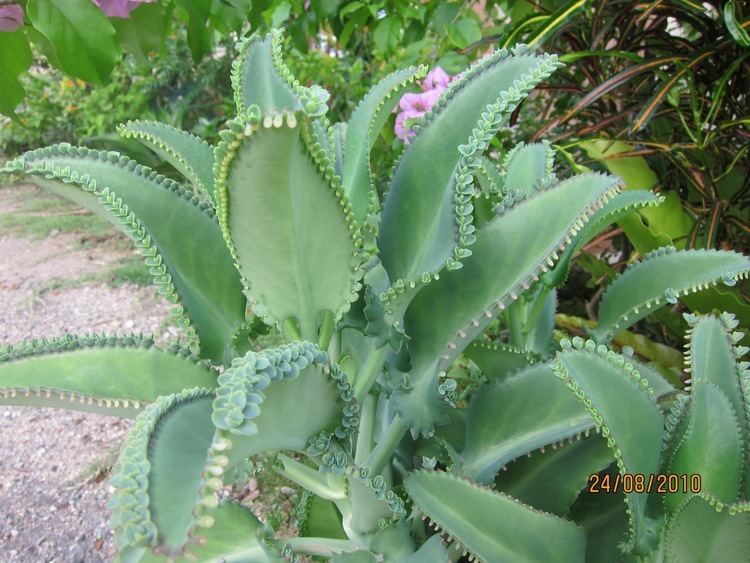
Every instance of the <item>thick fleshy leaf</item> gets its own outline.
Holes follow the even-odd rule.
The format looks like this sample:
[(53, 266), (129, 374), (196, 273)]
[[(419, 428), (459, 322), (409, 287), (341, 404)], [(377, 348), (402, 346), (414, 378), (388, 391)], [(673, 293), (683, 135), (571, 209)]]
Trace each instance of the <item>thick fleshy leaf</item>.
[(531, 563), (545, 563), (550, 561), (579, 563), (583, 558), (586, 544), (584, 531), (571, 522), (533, 509), (506, 495), (483, 488), (447, 473), (420, 471), (407, 475), (404, 481), (406, 490), (418, 509), (425, 514), (438, 526), (482, 561), (523, 561)]
[[(584, 343), (582, 339), (575, 338), (572, 347), (570, 341), (562, 341), (563, 352), (559, 353), (553, 365), (554, 371), (572, 392), (589, 410), (608, 446), (612, 449), (621, 475), (626, 473), (649, 475), (657, 473), (663, 434), (663, 417), (647, 380), (641, 376), (625, 358), (590, 340)], [(647, 493), (630, 492), (625, 497), (631, 512), (630, 533), (626, 544), (629, 549), (641, 554), (650, 552), (658, 540), (652, 533), (645, 513)]]
[(438, 373), (447, 368), (455, 357), (480, 333), (493, 317), (501, 313), (548, 270), (590, 214), (618, 190), (617, 178), (592, 173), (579, 175), (517, 203), (497, 217), (478, 232), (472, 255), (465, 259), (461, 269), (441, 272), (439, 279), (422, 288), (410, 304), (405, 315), (405, 330), (410, 338), (408, 345), (413, 367), (408, 394), (396, 394), (396, 404), (402, 417), (413, 430), (427, 432), (439, 416), (436, 395)]
[(680, 295), (685, 295), (723, 283), (733, 286), (738, 279), (743, 279), (750, 275), (750, 258), (732, 251), (698, 250), (676, 251), (671, 247), (663, 247), (647, 255), (639, 262), (632, 264), (610, 284), (603, 296), (598, 311), (598, 326), (594, 332), (597, 340), (604, 341), (648, 315), (653, 310), (669, 302), (676, 303)]
[(414, 553), (403, 560), (403, 563), (447, 563), (451, 561), (450, 557), (443, 544), (439, 535), (436, 535), (431, 537)]
[(288, 114), (286, 120), (251, 119), (232, 122), (226, 136), (217, 149), (217, 192), (222, 230), (236, 257), (240, 271), (246, 281), (246, 291), (255, 313), (264, 315), (267, 322), (282, 322), (292, 319), (297, 323), (302, 337), (315, 342), (324, 311), (330, 311), (338, 318), (357, 297), (361, 273), (359, 251), (360, 239), (339, 181), (326, 161), (319, 159), (322, 148), (308, 137), (308, 123), (298, 124), (294, 114)]
[(317, 86), (310, 88), (301, 86), (281, 59), (282, 32), (276, 28), (264, 37), (257, 34), (242, 40), (238, 46), (239, 56), (233, 63), (232, 74), (232, 83), (238, 116), (245, 116), (250, 106), (257, 106), (265, 116), (289, 111), (293, 112), (302, 111), (308, 115), (324, 115), (327, 109), (326, 102), (329, 95), (325, 90)]
[(148, 492), (149, 496), (151, 517), (158, 530), (158, 544), (167, 552), (179, 552), (188, 539), (188, 533), (197, 522), (193, 510), (201, 496), (199, 490), (205, 478), (204, 473), (208, 451), (214, 436), (214, 428), (210, 421), (212, 397), (208, 396), (188, 402), (184, 402), (160, 418), (149, 440), (147, 457), (150, 464)]
[(196, 388), (179, 394), (161, 397), (141, 413), (122, 448), (111, 483), (115, 490), (110, 501), (115, 538), (122, 560), (139, 560), (146, 550), (158, 547), (163, 555), (178, 554), (190, 540), (189, 535), (198, 524), (200, 491), (203, 481), (208, 453), (214, 434), (211, 416), (213, 392)]
[(383, 263), (393, 284), (402, 279), (406, 283), (419, 281), (424, 273), (434, 274), (447, 265), (454, 268), (468, 253), (466, 247), (473, 242), (471, 219), (472, 176), (479, 164), (474, 159), (483, 153), (497, 130), (522, 99), (540, 82), (549, 76), (559, 65), (555, 56), (538, 57), (519, 47), (511, 53), (506, 50), (498, 51), (476, 63), (450, 85), (432, 109), (419, 122), (417, 135), (406, 148), (394, 172), (382, 214), (378, 243)]
[(63, 144), (29, 152), (5, 165), (4, 171), (21, 174), (26, 180), (42, 186), (103, 216), (123, 230), (134, 242), (144, 256), (160, 294), (176, 305), (172, 311), (179, 325), (186, 327), (191, 344), (204, 357), (219, 363), (229, 362), (234, 333), (244, 321), (245, 302), (239, 277), (212, 210), (201, 204), (178, 184), (118, 153), (93, 150)]
[[(527, 314), (535, 308), (539, 307), (539, 312), (529, 327), (526, 336), (526, 347), (541, 358), (546, 358), (551, 355), (554, 345), (553, 335), (555, 328), (555, 317), (558, 307), (557, 291), (553, 289), (548, 291), (539, 291), (534, 298), (527, 300)], [(537, 300), (543, 300), (539, 304)]]
[(534, 355), (528, 352), (503, 343), (488, 343), (476, 341), (467, 347), (464, 352), (482, 371), (489, 380), (502, 379), (519, 370), (535, 363), (537, 359)]
[(476, 173), (476, 177), (478, 182), (478, 186), (482, 194), (486, 197), (502, 193), (502, 189), (504, 184), (504, 180), (502, 175), (495, 162), (483, 156), (477, 159), (479, 166)]
[(264, 528), (250, 509), (233, 502), (225, 501), (209, 513), (211, 521), (205, 521), (204, 524), (212, 523), (211, 527), (198, 527), (194, 533), (197, 540), (196, 545), (190, 545), (186, 553), (200, 561), (234, 561), (248, 563), (266, 561), (266, 554), (255, 536)]
[(719, 317), (709, 316), (696, 317), (687, 315), (691, 327), (689, 333), (690, 339), (688, 357), (694, 386), (704, 381), (715, 384), (729, 400), (737, 420), (744, 452), (744, 483), (740, 495), (750, 499), (750, 473), (747, 469), (750, 465), (750, 396), (750, 364), (742, 361), (748, 350), (740, 344), (745, 333), (735, 330), (739, 324), (734, 315), (724, 312)]
[(358, 104), (347, 123), (343, 180), (344, 191), (351, 204), (357, 221), (363, 223), (374, 206), (373, 199), (377, 196), (371, 178), (370, 152), (381, 130), (402, 94), (415, 80), (424, 76), (427, 67), (421, 66), (397, 70), (379, 81)]
[(314, 345), (304, 342), (297, 342), (259, 353), (248, 352), (245, 356), (233, 359), (232, 367), (219, 376), (219, 386), (211, 420), (219, 430), (214, 446), (216, 452), (227, 451), (228, 460), (222, 467), (229, 467), (255, 454), (271, 450), (291, 450), (304, 451), (310, 438), (325, 431), (343, 439), (355, 429), (358, 423), (358, 407), (352, 404), (352, 393), (345, 376), (336, 364), (326, 365), (327, 355)]
[(616, 195), (591, 217), (575, 238), (573, 243), (564, 253), (555, 269), (546, 276), (545, 281), (549, 286), (555, 287), (561, 285), (567, 276), (573, 258), (585, 245), (611, 225), (627, 217), (641, 209), (658, 205), (663, 201), (663, 197), (646, 190), (626, 190)]
[(503, 165), (503, 193), (509, 193), (513, 190), (529, 196), (536, 188), (543, 187), (554, 181), (553, 169), (555, 153), (547, 142), (527, 144), (522, 142), (517, 145), (506, 155)]
[[(715, 385), (704, 381), (695, 383), (691, 393), (691, 399), (686, 421), (686, 429), (668, 465), (670, 474), (686, 475), (689, 480), (694, 475), (700, 475), (701, 492), (712, 496), (720, 503), (729, 504), (736, 501), (742, 481), (743, 445), (736, 415), (730, 401), (724, 392)], [(678, 492), (667, 494), (664, 499), (666, 507), (672, 511), (691, 493), (680, 488)]]
[(738, 364), (747, 350), (739, 345), (743, 337), (743, 331), (735, 331), (738, 323), (734, 316), (723, 312), (718, 318), (714, 316), (688, 317), (691, 325), (689, 332), (689, 351), (687, 355), (693, 384), (708, 382), (715, 384), (728, 398), (739, 421), (744, 441), (750, 441), (749, 425), (750, 421), (750, 388), (747, 383), (747, 368)]
[(667, 524), (664, 546), (665, 561), (669, 563), (699, 563), (740, 561), (745, 560), (750, 552), (750, 513), (747, 508), (735, 514), (726, 509), (720, 512), (700, 497), (694, 496), (685, 502)]
[(323, 499), (316, 495), (306, 492), (296, 509), (298, 518), (297, 528), (300, 536), (305, 537), (317, 537), (347, 539), (346, 534), (342, 528), (341, 515), (334, 502)]
[(614, 461), (612, 453), (608, 448), (605, 440), (592, 436), (559, 447), (555, 445), (544, 452), (534, 452), (528, 457), (520, 458), (507, 466), (507, 470), (500, 473), (495, 481), (495, 488), (535, 508), (563, 516), (567, 514), (571, 505), (588, 483), (590, 476), (597, 473)]
[(621, 542), (628, 529), (628, 518), (622, 493), (602, 494), (596, 494), (584, 491), (571, 509), (570, 517), (579, 525), (586, 529), (587, 537), (586, 553), (585, 562), (590, 563), (597, 563), (607, 561), (619, 561), (622, 557)]
[[(412, 522), (404, 519), (376, 532), (370, 544), (370, 550), (381, 555), (385, 561), (399, 561), (401, 560), (412, 563), (417, 563), (420, 561), (418, 556), (415, 560), (408, 559), (410, 555), (415, 555), (415, 542), (411, 535), (412, 527)], [(431, 553), (435, 555), (435, 559), (430, 560), (440, 562), (440, 551), (434, 546), (435, 540), (428, 539), (416, 553), (425, 548), (423, 552), (425, 554)]]
[(119, 134), (126, 138), (135, 138), (158, 154), (165, 160), (171, 164), (192, 183), (197, 191), (215, 203), (213, 168), (214, 162), (213, 147), (198, 137), (174, 127), (159, 122), (138, 120), (128, 122), (118, 127)]
[(546, 364), (538, 364), (502, 381), (496, 381), (477, 390), (472, 399), (467, 415), (465, 448), (459, 457), (461, 474), (481, 483), (491, 483), (500, 469), (513, 460), (534, 450), (566, 440), (593, 429), (594, 421), (571, 393), (561, 386), (550, 366)]
[(205, 366), (197, 363), (196, 359), (164, 351), (151, 346), (151, 340), (136, 336), (122, 337), (65, 337), (50, 341), (35, 341), (13, 348), (0, 348), (0, 404), (47, 406), (133, 417), (147, 404), (156, 400), (159, 396), (172, 394), (191, 387), (216, 387), (217, 373)]
[(441, 361), (441, 365), (447, 365), (493, 317), (500, 313), (546, 271), (587, 218), (618, 189), (618, 180), (613, 177), (592, 173), (575, 176), (514, 205), (478, 231), (472, 256), (466, 258), (461, 269), (441, 273), (438, 280), (430, 283), (419, 292), (410, 305), (405, 316), (406, 333), (412, 338), (408, 346), (415, 366), (429, 365), (443, 354), (449, 356)]

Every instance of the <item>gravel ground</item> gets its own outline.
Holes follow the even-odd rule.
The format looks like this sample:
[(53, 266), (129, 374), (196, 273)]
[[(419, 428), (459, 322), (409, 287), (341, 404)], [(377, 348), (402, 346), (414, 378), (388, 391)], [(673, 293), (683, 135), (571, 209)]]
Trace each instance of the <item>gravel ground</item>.
[[(106, 505), (109, 495), (106, 473), (131, 422), (110, 417), (49, 409), (0, 406), (0, 562), (95, 562), (111, 560), (115, 553)], [(83, 285), (61, 283), (104, 270), (124, 254), (113, 251), (106, 242), (87, 249), (81, 248), (80, 237), (72, 233), (60, 233), (38, 241), (0, 234), (0, 345), (13, 344), (25, 339), (104, 331), (110, 333), (141, 332), (155, 334), (157, 340), (173, 340), (178, 332), (167, 322), (168, 308), (152, 288), (128, 285), (113, 288), (105, 284)], [(0, 191), (0, 209), (7, 212), (13, 208), (7, 196), (12, 190), (5, 188)]]

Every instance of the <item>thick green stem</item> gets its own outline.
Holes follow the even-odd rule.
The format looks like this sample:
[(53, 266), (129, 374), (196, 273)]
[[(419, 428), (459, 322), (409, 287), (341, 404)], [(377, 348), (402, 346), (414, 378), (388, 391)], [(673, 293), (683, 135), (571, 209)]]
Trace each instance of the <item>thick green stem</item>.
[(373, 435), (376, 415), (376, 398), (372, 395), (368, 394), (364, 398), (361, 404), (360, 421), (356, 444), (355, 461), (355, 465), (361, 465), (372, 450)]
[(334, 331), (331, 337), (330, 342), (327, 347), (328, 354), (331, 360), (338, 363), (341, 359), (341, 353), (340, 349), (341, 345), (341, 335), (340, 331)]
[(284, 538), (283, 543), (290, 546), (294, 552), (317, 556), (330, 557), (335, 553), (355, 550), (358, 547), (349, 540), (309, 537), (294, 537), (290, 538)]
[(539, 292), (533, 304), (531, 311), (526, 319), (521, 332), (526, 335), (531, 331), (539, 315), (543, 309), (548, 295), (550, 291), (549, 287), (544, 286)]
[(370, 390), (375, 382), (383, 367), (389, 348), (388, 344), (385, 345), (371, 353), (355, 378), (353, 387), (354, 391), (354, 395), (357, 401), (361, 401)]
[(288, 340), (293, 341), (298, 341), (302, 339), (300, 333), (299, 326), (297, 322), (294, 318), (290, 317), (284, 321), (282, 325), (284, 333)]
[(510, 333), (511, 344), (519, 348), (524, 348), (525, 338), (522, 329), (522, 317), (521, 302), (520, 299), (513, 303), (507, 308), (506, 319)]
[(283, 463), (283, 468), (275, 468), (278, 472), (299, 485), (320, 497), (327, 500), (338, 500), (346, 498), (345, 486), (342, 479), (339, 487), (332, 487), (330, 481), (325, 474), (306, 466), (287, 456), (280, 454), (277, 459)]
[(380, 474), (385, 466), (390, 460), (395, 449), (398, 445), (406, 432), (406, 428), (401, 421), (397, 414), (392, 421), (381, 439), (371, 453), (365, 462), (364, 466), (370, 470), (370, 475), (376, 475)]
[(333, 313), (326, 309), (323, 313), (323, 320), (319, 332), (319, 338), (318, 340), (319, 346), (322, 350), (326, 350), (328, 347), (335, 328), (335, 322)]

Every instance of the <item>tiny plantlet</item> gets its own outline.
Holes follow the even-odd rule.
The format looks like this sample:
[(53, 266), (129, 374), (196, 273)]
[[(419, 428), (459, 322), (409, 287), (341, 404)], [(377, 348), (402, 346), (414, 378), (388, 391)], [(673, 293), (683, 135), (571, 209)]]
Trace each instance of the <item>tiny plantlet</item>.
[[(419, 122), (392, 170), (385, 195), (378, 194), (372, 179), (370, 152), (397, 101), (427, 69), (410, 67), (387, 76), (360, 101), (347, 123), (328, 123), (325, 89), (300, 85), (282, 61), (280, 32), (244, 39), (232, 75), (237, 112), (215, 146), (161, 123), (135, 121), (122, 125), (119, 133), (139, 140), (170, 162), (185, 179), (174, 181), (120, 154), (64, 145), (35, 150), (7, 163), (2, 171), (44, 187), (106, 217), (131, 237), (186, 336), (184, 347), (160, 349), (142, 335), (92, 335), (31, 342), (0, 350), (0, 403), (60, 407), (136, 419), (112, 476), (112, 522), (121, 561), (281, 561), (313, 556), (343, 562), (531, 561), (736, 561), (750, 553), (750, 424), (750, 371), (735, 318), (729, 314), (688, 315), (686, 369), (693, 378), (683, 390), (673, 387), (657, 368), (612, 348), (612, 339), (655, 310), (708, 287), (734, 284), (750, 274), (750, 259), (734, 251), (657, 249), (631, 265), (609, 285), (598, 306), (598, 323), (586, 339), (555, 336), (556, 289), (565, 283), (574, 253), (615, 221), (661, 200), (657, 193), (625, 189), (617, 177), (590, 172), (559, 179), (549, 143), (519, 144), (496, 164), (484, 156), (493, 137), (530, 91), (561, 65), (556, 58), (519, 46), (487, 55), (454, 80)], [(247, 507), (228, 499), (225, 487), (247, 479), (247, 459), (259, 454), (275, 457), (274, 469), (306, 490), (299, 508), (298, 537), (280, 538)], [(590, 474), (701, 475), (700, 492), (587, 494)], [(254, 337), (261, 320), (285, 343), (262, 351)]]

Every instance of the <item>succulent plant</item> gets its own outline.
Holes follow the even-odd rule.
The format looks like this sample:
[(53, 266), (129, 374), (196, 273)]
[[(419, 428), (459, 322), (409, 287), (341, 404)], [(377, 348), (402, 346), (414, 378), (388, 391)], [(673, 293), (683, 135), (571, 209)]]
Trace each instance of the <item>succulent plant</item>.
[[(342, 561), (545, 561), (731, 561), (750, 554), (748, 443), (750, 436), (750, 376), (734, 318), (729, 314), (687, 315), (691, 324), (686, 371), (692, 371), (692, 383), (684, 389), (627, 350), (614, 350), (613, 338), (653, 311), (699, 289), (748, 278), (750, 259), (733, 251), (659, 249), (627, 268), (604, 292), (589, 340), (555, 334), (556, 289), (565, 283), (574, 253), (614, 221), (660, 201), (659, 194), (624, 189), (617, 177), (591, 172), (558, 179), (550, 144), (520, 144), (496, 164), (484, 156), (493, 137), (528, 93), (560, 65), (555, 56), (539, 55), (523, 46), (491, 53), (455, 79), (418, 123), (393, 169), (385, 196), (374, 187), (369, 153), (398, 99), (427, 69), (410, 67), (387, 76), (360, 102), (346, 124), (326, 121), (326, 91), (298, 83), (282, 61), (280, 33), (244, 39), (232, 74), (237, 110), (216, 147), (163, 124), (133, 121), (119, 130), (151, 147), (185, 177), (178, 183), (119, 154), (63, 145), (30, 151), (3, 168), (104, 215), (131, 236), (185, 335), (184, 345), (162, 350), (141, 335), (68, 337), (27, 343), (0, 351), (0, 403), (60, 407), (136, 418), (113, 475), (112, 519), (121, 560), (277, 561), (307, 555)], [(259, 454), (274, 456), (276, 470), (306, 490), (298, 510), (300, 537), (282, 538), (227, 493), (227, 485), (248, 479), (248, 460)], [(700, 477), (700, 483), (659, 495), (656, 483), (670, 474)], [(590, 475), (619, 482), (621, 492), (595, 495), (587, 489)], [(260, 324), (268, 325), (281, 345), (264, 350), (257, 335)]]

